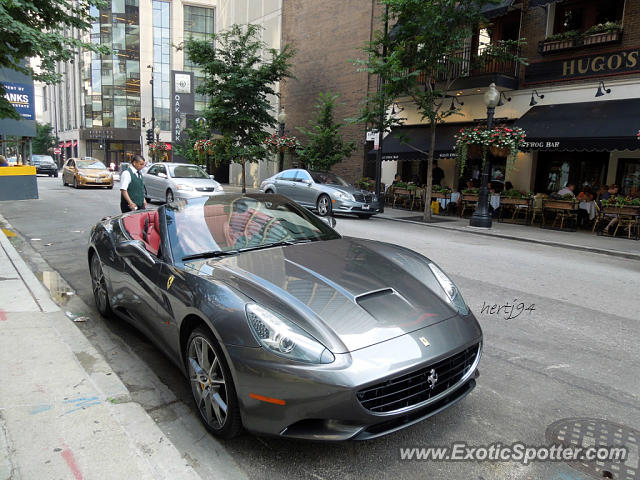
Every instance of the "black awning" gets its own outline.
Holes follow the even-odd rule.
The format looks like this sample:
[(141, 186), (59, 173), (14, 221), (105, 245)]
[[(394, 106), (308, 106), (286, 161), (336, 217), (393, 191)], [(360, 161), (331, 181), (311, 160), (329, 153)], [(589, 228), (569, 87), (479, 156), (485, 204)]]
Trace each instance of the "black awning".
[(486, 4), (481, 8), (481, 12), (484, 17), (488, 19), (493, 19), (506, 14), (508, 10), (514, 2), (514, 0), (502, 0), (498, 3), (494, 3)]
[(640, 141), (637, 136), (639, 126), (638, 117), (640, 110), (640, 98), (635, 99), (600, 101), (549, 105), (532, 107), (528, 112), (515, 122), (516, 126), (523, 128), (527, 134), (525, 148), (531, 150), (572, 151), (596, 151), (635, 150), (640, 149)]
[[(429, 125), (414, 125), (412, 126), (403, 126), (394, 128), (384, 139), (383, 144), (382, 160), (408, 160), (427, 161), (429, 152), (431, 131)], [(451, 123), (439, 125), (436, 130), (436, 141), (435, 145), (434, 158), (448, 158), (454, 156), (454, 152), (455, 140), (454, 135), (458, 133), (460, 128), (472, 125), (468, 123)], [(369, 150), (368, 156), (375, 158), (376, 150)]]

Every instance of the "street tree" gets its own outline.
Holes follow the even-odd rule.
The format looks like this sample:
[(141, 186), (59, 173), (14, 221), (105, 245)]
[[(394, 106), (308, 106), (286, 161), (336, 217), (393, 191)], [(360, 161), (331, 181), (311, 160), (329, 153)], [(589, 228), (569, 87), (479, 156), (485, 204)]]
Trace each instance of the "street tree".
[[(91, 6), (102, 6), (102, 0), (78, 0), (71, 2), (64, 0), (3, 0), (0, 4), (0, 22), (3, 39), (0, 43), (0, 68), (6, 68), (32, 76), (36, 80), (49, 84), (59, 82), (62, 76), (54, 70), (57, 62), (72, 61), (76, 52), (83, 49), (108, 55), (109, 48), (85, 42), (80, 39), (66, 36), (64, 32), (73, 28), (85, 32), (89, 30), (91, 19), (89, 12)], [(20, 119), (20, 116), (5, 97), (6, 90), (0, 82), (0, 118)], [(28, 64), (28, 59), (40, 59), (36, 69)]]
[(275, 83), (291, 76), (291, 60), (295, 50), (287, 44), (279, 50), (270, 48), (258, 38), (262, 27), (253, 24), (243, 25), (234, 24), (228, 30), (213, 35), (207, 40), (188, 39), (185, 43), (185, 50), (190, 60), (201, 68), (205, 74), (204, 82), (197, 88), (197, 92), (206, 95), (209, 99), (203, 115), (209, 130), (220, 132), (214, 139), (213, 155), (216, 162), (236, 162), (242, 165), (242, 192), (246, 192), (246, 179), (245, 164), (267, 158), (271, 154), (263, 141), (269, 134), (268, 129), (275, 127), (277, 122), (273, 115), (270, 99), (279, 95), (275, 89)]
[(36, 122), (36, 136), (33, 140), (32, 145), (32, 150), (34, 154), (51, 154), (51, 149), (56, 145), (56, 137), (52, 133), (52, 128), (50, 124), (46, 123), (45, 124)]
[(488, 22), (483, 13), (483, 8), (495, 4), (498, 0), (381, 0), (387, 6), (383, 22), (394, 26), (390, 32), (378, 33), (366, 48), (368, 59), (360, 63), (367, 72), (383, 77), (380, 88), (369, 98), (358, 120), (374, 123), (381, 114), (386, 117), (383, 125), (386, 130), (401, 121), (385, 115), (393, 101), (401, 96), (411, 98), (421, 118), (430, 125), (430, 149), (425, 152), (407, 143), (410, 147), (428, 157), (426, 195), (424, 221), (431, 221), (430, 201), (432, 189), (432, 175), (436, 133), (436, 127), (448, 117), (457, 113), (457, 109), (448, 108), (446, 100), (455, 82), (475, 68), (483, 66), (490, 62), (512, 61), (525, 63), (518, 53), (524, 39), (512, 41), (499, 41), (481, 46), (479, 54), (465, 55), (461, 54), (469, 47), (468, 42), (481, 26), (486, 26)]
[(340, 131), (344, 124), (334, 122), (334, 115), (336, 104), (339, 95), (328, 92), (319, 94), (315, 107), (314, 117), (309, 123), (309, 128), (299, 127), (299, 131), (306, 135), (307, 139), (302, 149), (298, 151), (298, 155), (303, 164), (309, 169), (323, 171), (329, 171), (334, 164), (341, 162), (345, 158), (349, 157), (356, 147), (355, 141), (345, 142), (342, 138)]
[(199, 140), (207, 138), (210, 136), (210, 131), (207, 126), (205, 121), (199, 121), (199, 119), (188, 119), (187, 126), (182, 132), (181, 137), (181, 142), (175, 144), (174, 146), (176, 154), (184, 158), (190, 163), (201, 165), (206, 165), (210, 171), (209, 159), (204, 155), (196, 151), (194, 148), (195, 143)]

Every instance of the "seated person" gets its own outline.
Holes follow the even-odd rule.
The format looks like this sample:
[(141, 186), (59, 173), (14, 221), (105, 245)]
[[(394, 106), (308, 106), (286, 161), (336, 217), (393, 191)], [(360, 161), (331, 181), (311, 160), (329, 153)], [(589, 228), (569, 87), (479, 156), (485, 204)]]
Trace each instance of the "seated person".
[(510, 181), (506, 181), (508, 182), (505, 182), (504, 189), (503, 193), (508, 191), (513, 190), (513, 186), (511, 182)]
[(569, 182), (566, 186), (557, 192), (557, 195), (560, 196), (568, 195), (575, 196), (574, 192), (575, 188), (575, 184)]
[(618, 194), (619, 188), (617, 185), (613, 184), (605, 192), (600, 195), (600, 201), (603, 200), (607, 200), (611, 198), (616, 196)]
[(577, 197), (578, 200), (582, 202), (588, 202), (592, 201), (594, 197), (590, 187), (589, 186), (585, 186), (582, 191), (581, 191)]

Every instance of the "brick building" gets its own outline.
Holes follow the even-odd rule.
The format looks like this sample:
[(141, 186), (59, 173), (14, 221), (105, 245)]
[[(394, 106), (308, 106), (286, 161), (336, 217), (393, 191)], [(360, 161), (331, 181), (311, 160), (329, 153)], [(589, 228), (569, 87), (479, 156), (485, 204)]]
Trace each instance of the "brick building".
[[(625, 192), (640, 184), (640, 142), (635, 137), (640, 121), (634, 122), (635, 112), (640, 110), (640, 1), (636, 0), (504, 0), (486, 12), (487, 21), (469, 41), (469, 47), (461, 54), (473, 56), (481, 52), (485, 44), (504, 39), (527, 38), (522, 54), (530, 65), (518, 67), (515, 63), (488, 64), (484, 68), (468, 69), (466, 75), (457, 82), (450, 94), (465, 103), (457, 115), (449, 117), (447, 125), (439, 126), (436, 149), (445, 174), (444, 185), (454, 185), (457, 174), (453, 154), (454, 134), (461, 126), (472, 125), (486, 118), (486, 109), (482, 97), (491, 81), (504, 93), (503, 104), (496, 109), (496, 117), (504, 122), (520, 124), (528, 130), (528, 150), (519, 154), (514, 171), (505, 179), (505, 159), (492, 158), (494, 180), (511, 181), (516, 188), (540, 191), (555, 191), (568, 182), (593, 185), (619, 183)], [(310, 2), (303, 0), (283, 0), (282, 43), (293, 43), (297, 50), (294, 71), (297, 78), (282, 84), (282, 102), (288, 114), (287, 126), (305, 125), (310, 117), (317, 93), (329, 90), (340, 94), (343, 104), (337, 112), (337, 119), (354, 116), (367, 91), (376, 88), (377, 79), (357, 71), (349, 60), (362, 54), (358, 51), (381, 26), (379, 18), (380, 7), (375, 0)], [(383, 182), (390, 182), (398, 171), (408, 180), (416, 177), (423, 181), (426, 177), (425, 159), (395, 140), (393, 131), (384, 143)], [(373, 172), (372, 163), (366, 161), (371, 144), (365, 143), (365, 126), (348, 126), (344, 137), (358, 141), (358, 149), (349, 159), (333, 169), (351, 181)], [(406, 121), (405, 133), (409, 132), (419, 148), (428, 149), (427, 129), (408, 99), (399, 99), (398, 104)], [(471, 162), (464, 174), (471, 177), (478, 177), (479, 167)]]

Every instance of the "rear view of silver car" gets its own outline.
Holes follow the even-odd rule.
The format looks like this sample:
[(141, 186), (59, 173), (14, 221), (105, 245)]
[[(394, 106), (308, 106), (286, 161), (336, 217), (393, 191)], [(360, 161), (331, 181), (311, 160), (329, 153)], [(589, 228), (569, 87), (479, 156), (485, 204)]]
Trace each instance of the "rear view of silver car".
[(334, 213), (355, 214), (361, 218), (368, 218), (380, 212), (380, 202), (373, 192), (360, 190), (349, 184), (336, 174), (329, 172), (315, 172), (302, 169), (289, 169), (281, 172), (263, 181), (260, 187), (260, 192), (281, 194), (310, 209), (315, 209), (320, 216), (328, 216)]
[(150, 166), (143, 174), (148, 200), (159, 201), (170, 203), (176, 199), (186, 199), (222, 193), (224, 188), (210, 176), (198, 165), (178, 163), (157, 163)]

